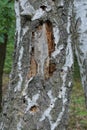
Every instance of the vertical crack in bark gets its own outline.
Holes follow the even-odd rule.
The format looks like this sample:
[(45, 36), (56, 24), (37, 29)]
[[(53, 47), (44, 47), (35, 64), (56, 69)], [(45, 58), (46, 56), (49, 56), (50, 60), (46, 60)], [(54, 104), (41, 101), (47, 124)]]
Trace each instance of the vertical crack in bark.
[(46, 80), (47, 79), (53, 75), (53, 73), (56, 69), (56, 64), (52, 62), (52, 59), (51, 61), (48, 57), (45, 62), (45, 69), (44, 67), (45, 71), (44, 69), (45, 74), (44, 76)]
[(32, 47), (32, 54), (30, 64), (30, 71), (28, 75), (28, 79), (31, 79), (29, 78), (34, 77), (37, 73), (37, 64), (34, 58), (34, 47)]
[(55, 63), (52, 63), (51, 58), (50, 60), (52, 52), (56, 51), (55, 50), (54, 38), (53, 34), (53, 30), (52, 23), (51, 22), (47, 20), (45, 25), (46, 27), (46, 32), (47, 40), (48, 48), (49, 58), (46, 59), (45, 66), (45, 76), (44, 74), (45, 79), (48, 79), (51, 75), (52, 77), (54, 70), (55, 72), (56, 67)]
[(30, 68), (30, 72), (28, 77), (30, 80), (30, 78), (35, 76), (37, 72), (37, 66), (36, 62), (34, 58), (34, 56), (32, 56), (31, 59), (31, 63), (29, 64), (31, 64)]
[(35, 76), (37, 74), (41, 75), (44, 79), (48, 79), (51, 75), (52, 77), (54, 70), (55, 72), (56, 67), (55, 62), (54, 64), (52, 60), (51, 59), (51, 55), (53, 51), (54, 53), (55, 49), (54, 38), (53, 33), (53, 29), (52, 24), (51, 22), (47, 20), (46, 22), (41, 25), (38, 26), (36, 31), (34, 32), (32, 32), (32, 47), (31, 56), (30, 67), (30, 71), (28, 75), (29, 80), (30, 78)]
[(51, 58), (51, 54), (54, 50), (55, 52), (55, 47), (53, 34), (53, 30), (52, 23), (51, 22), (47, 20), (45, 25), (46, 27), (46, 34), (47, 38), (48, 48), (49, 55)]

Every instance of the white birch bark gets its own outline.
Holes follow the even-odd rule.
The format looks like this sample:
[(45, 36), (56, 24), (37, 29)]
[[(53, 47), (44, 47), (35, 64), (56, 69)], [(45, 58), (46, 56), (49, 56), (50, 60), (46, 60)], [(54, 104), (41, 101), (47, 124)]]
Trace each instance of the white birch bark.
[(68, 109), (70, 97), (71, 88), (72, 84), (72, 69), (73, 63), (72, 42), (70, 30), (71, 24), (72, 8), (72, 4), (70, 1), (62, 0), (57, 1), (45, 0), (41, 1), (41, 0), (35, 1), (37, 0), (15, 0), (16, 23), (16, 38), (14, 58), (14, 62), (10, 79), (10, 83), (8, 93), (4, 100), (2, 116), (2, 120), (0, 126), (0, 130), (65, 130), (67, 125), (68, 115)]
[(86, 108), (87, 106), (87, 0), (74, 0), (74, 10), (76, 14), (76, 26), (75, 24), (76, 28), (77, 34), (78, 35), (75, 46), (75, 50), (77, 57), (80, 68), (80, 71), (82, 83), (85, 95), (86, 103)]

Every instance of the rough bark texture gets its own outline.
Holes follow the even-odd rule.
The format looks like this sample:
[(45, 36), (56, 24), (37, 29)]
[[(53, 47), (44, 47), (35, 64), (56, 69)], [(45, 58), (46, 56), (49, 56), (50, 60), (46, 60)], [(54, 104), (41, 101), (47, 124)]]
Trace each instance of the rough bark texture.
[(6, 34), (4, 34), (4, 43), (0, 43), (0, 113), (2, 109), (2, 81), (3, 71), (5, 59), (6, 51), (6, 47), (8, 39), (8, 35)]
[(68, 107), (70, 96), (69, 98), (72, 81), (71, 72), (73, 61), (71, 43), (71, 37), (69, 29), (70, 27), (70, 15), (72, 15), (72, 8), (69, 1), (52, 1), (50, 0), (41, 2), (41, 1), (21, 0), (15, 2), (15, 8), (17, 21), (16, 26), (17, 24), (16, 31), (16, 41), (15, 48), (16, 46), (14, 57), (14, 62), (9, 89), (9, 93), (5, 99), (4, 103), (3, 112), (3, 120), (1, 123), (1, 129), (4, 130), (28, 130), (26, 129), (33, 130), (61, 130), (65, 129), (67, 123)]
[(72, 38), (70, 30), (71, 25), (72, 7), (72, 1), (68, 0), (42, 0), (44, 1), (38, 0), (39, 1), (33, 0), (15, 0), (16, 23), (16, 38), (14, 58), (14, 62), (10, 80), (9, 89), (6, 96), (5, 98), (4, 96), (2, 117), (0, 126), (0, 130), (65, 130), (67, 125), (68, 111), (68, 107), (70, 98), (70, 94), (72, 82), (72, 68), (73, 62), (72, 45), (72, 41), (71, 43)]
[(74, 6), (75, 20), (75, 24), (76, 22), (75, 27), (76, 33), (75, 31), (76, 37), (74, 39), (75, 50), (77, 57), (80, 68), (80, 71), (82, 82), (83, 87), (85, 95), (86, 106), (87, 108), (87, 0), (75, 0), (74, 2)]

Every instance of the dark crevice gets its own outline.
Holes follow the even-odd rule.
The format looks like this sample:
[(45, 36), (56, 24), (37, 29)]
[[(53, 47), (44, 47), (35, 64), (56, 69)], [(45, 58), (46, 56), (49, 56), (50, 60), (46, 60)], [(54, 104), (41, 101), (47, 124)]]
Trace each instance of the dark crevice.
[(41, 9), (45, 11), (47, 7), (48, 6), (43, 5), (39, 7), (41, 8)]
[(39, 109), (39, 107), (35, 105), (34, 105), (29, 109), (31, 110), (29, 111), (34, 113), (38, 111)]

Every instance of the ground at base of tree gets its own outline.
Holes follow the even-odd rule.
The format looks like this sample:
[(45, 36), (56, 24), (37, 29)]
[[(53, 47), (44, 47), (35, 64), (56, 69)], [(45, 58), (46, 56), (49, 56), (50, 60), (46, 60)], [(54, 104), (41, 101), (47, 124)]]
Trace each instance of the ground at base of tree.
[(87, 130), (87, 108), (86, 110), (84, 95), (83, 90), (81, 84), (81, 80), (80, 82), (78, 78), (77, 80), (74, 81), (74, 84), (71, 96), (70, 112), (69, 123), (68, 129), (66, 130)]

